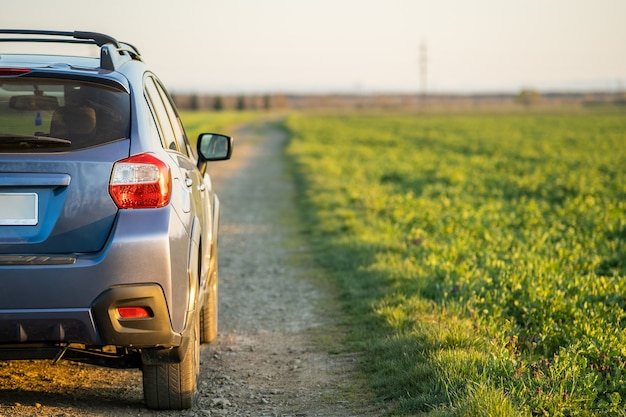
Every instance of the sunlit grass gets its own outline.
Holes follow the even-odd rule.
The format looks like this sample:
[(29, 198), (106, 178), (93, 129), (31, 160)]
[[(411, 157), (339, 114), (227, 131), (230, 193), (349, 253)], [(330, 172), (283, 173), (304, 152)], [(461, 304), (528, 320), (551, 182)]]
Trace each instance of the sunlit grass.
[(626, 251), (626, 118), (623, 112), (580, 112), (573, 114), (426, 116), (402, 115), (292, 115), (286, 124), (293, 137), (288, 149), (298, 179), (307, 234), (316, 247), (319, 262), (339, 281), (346, 309), (352, 319), (354, 348), (366, 352), (364, 365), (380, 398), (395, 405), (397, 414), (460, 415), (614, 415), (625, 409), (626, 389)]

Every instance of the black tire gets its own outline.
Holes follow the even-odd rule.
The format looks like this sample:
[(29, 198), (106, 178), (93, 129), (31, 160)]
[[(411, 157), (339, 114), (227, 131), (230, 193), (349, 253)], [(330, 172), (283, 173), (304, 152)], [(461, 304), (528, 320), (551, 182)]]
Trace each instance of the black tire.
[(196, 319), (192, 339), (188, 345), (183, 359), (180, 363), (144, 364), (142, 370), (144, 399), (148, 408), (162, 410), (179, 410), (191, 408), (197, 395), (197, 378), (199, 373), (200, 363), (199, 326)]
[(217, 338), (218, 330), (218, 275), (216, 270), (209, 285), (209, 293), (207, 301), (200, 311), (200, 339), (201, 343), (209, 343), (213, 341)]

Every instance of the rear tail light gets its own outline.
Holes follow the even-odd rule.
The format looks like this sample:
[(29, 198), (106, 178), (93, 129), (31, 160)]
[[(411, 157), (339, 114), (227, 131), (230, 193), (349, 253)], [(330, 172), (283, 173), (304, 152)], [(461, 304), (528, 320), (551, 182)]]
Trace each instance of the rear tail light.
[(143, 153), (119, 161), (114, 164), (109, 186), (109, 193), (118, 207), (123, 209), (144, 208), (158, 208), (169, 204), (171, 193), (171, 175), (169, 166), (154, 155), (149, 153)]
[(150, 308), (146, 307), (138, 306), (129, 306), (125, 307), (118, 307), (116, 308), (119, 318), (124, 319), (132, 319), (149, 318), (154, 317), (154, 315)]

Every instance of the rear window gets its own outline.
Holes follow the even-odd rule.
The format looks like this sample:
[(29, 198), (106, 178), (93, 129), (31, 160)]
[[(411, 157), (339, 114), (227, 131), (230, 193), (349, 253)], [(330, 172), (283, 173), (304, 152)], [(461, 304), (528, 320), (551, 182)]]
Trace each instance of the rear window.
[(0, 80), (0, 152), (35, 151), (55, 152), (79, 149), (98, 145), (128, 137), (130, 122), (130, 97), (128, 93), (97, 84), (76, 82), (66, 80), (34, 79)]

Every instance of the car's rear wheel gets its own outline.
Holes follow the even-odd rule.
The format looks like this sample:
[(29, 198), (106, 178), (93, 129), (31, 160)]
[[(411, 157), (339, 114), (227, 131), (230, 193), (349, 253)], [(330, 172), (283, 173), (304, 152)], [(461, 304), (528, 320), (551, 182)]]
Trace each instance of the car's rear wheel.
[(195, 320), (192, 338), (188, 344), (184, 355), (184, 359), (179, 363), (143, 364), (143, 383), (144, 399), (148, 408), (164, 410), (178, 410), (191, 408), (197, 395), (197, 381), (200, 365), (200, 355), (199, 320)]
[(200, 314), (200, 326), (201, 336), (200, 338), (202, 343), (209, 343), (213, 341), (217, 338), (218, 328), (218, 275), (216, 270), (210, 283), (209, 294), (207, 302), (202, 308)]

